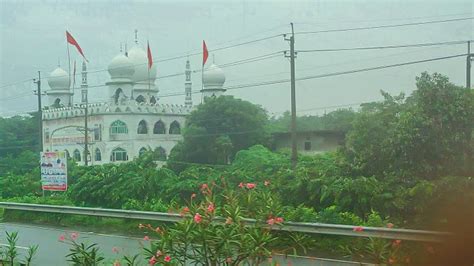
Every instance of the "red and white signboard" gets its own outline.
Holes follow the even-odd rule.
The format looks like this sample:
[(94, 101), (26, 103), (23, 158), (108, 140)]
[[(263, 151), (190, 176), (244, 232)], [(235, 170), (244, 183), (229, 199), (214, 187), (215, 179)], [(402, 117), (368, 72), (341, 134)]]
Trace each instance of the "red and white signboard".
[(67, 159), (65, 151), (57, 151), (55, 152), (41, 152), (41, 162), (40, 160), (41, 168), (41, 181), (43, 190), (56, 191), (67, 191)]

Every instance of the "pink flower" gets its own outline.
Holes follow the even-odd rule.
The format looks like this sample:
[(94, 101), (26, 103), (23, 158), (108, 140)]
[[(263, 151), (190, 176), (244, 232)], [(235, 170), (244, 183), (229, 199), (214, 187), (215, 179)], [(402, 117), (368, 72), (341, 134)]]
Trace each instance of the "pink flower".
[(117, 260), (116, 260), (113, 265), (114, 266), (121, 266), (120, 262)]
[(72, 234), (71, 232), (71, 239), (75, 241), (78, 237), (78, 233), (77, 232), (73, 232)]
[(164, 259), (165, 262), (170, 262), (171, 261), (171, 257), (170, 256), (166, 256)]
[(207, 210), (209, 213), (213, 213), (215, 209), (214, 204), (212, 203), (210, 203), (207, 208)]
[(229, 225), (233, 223), (233, 219), (231, 217), (227, 217), (226, 221), (224, 221), (226, 222), (224, 223)]
[(119, 253), (119, 249), (117, 247), (113, 247), (112, 250), (113, 253)]
[(180, 213), (181, 216), (183, 216), (188, 213), (189, 213), (190, 209), (188, 207), (184, 207)]
[(156, 255), (156, 257), (160, 257), (162, 254), (163, 253), (159, 250), (157, 250)]
[(150, 240), (149, 236), (145, 235), (143, 239), (145, 241), (149, 241)]
[(154, 256), (152, 256), (149, 260), (149, 265), (155, 265), (157, 261), (156, 257)]
[(392, 223), (388, 223), (387, 226), (387, 228), (393, 228), (394, 226), (394, 224)]
[(201, 190), (205, 190), (209, 188), (207, 184), (202, 184), (201, 186)]
[(198, 224), (202, 221), (202, 218), (200, 214), (198, 213), (196, 213), (194, 217), (194, 218), (195, 223), (199, 223)]
[(400, 245), (402, 241), (400, 240), (395, 240), (392, 242), (392, 246), (397, 247)]
[(239, 188), (243, 188), (244, 186), (244, 185), (241, 181), (238, 186)]
[(61, 235), (60, 235), (58, 239), (60, 242), (64, 242), (65, 240), (65, 235), (63, 234)]
[(273, 218), (271, 218), (267, 220), (267, 224), (270, 225), (274, 225), (275, 221)]
[(191, 199), (195, 198), (196, 197), (196, 193), (192, 193), (191, 195)]
[(283, 223), (284, 219), (281, 217), (277, 217), (276, 219), (275, 217), (275, 222), (278, 223)]
[(364, 230), (362, 226), (357, 226), (353, 228), (353, 231), (358, 232), (362, 232)]
[(254, 183), (247, 183), (246, 186), (248, 189), (252, 189), (256, 187), (256, 184)]
[(270, 181), (266, 180), (264, 182), (264, 186), (269, 186), (270, 185)]

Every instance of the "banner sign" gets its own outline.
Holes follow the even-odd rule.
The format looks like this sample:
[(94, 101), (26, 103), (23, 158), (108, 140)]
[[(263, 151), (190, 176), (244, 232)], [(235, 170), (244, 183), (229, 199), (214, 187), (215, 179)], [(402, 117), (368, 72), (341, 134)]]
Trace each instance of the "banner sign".
[(56, 191), (67, 191), (67, 157), (65, 151), (57, 151), (55, 152), (40, 152), (41, 160), (40, 162), (41, 166), (41, 181), (43, 190)]

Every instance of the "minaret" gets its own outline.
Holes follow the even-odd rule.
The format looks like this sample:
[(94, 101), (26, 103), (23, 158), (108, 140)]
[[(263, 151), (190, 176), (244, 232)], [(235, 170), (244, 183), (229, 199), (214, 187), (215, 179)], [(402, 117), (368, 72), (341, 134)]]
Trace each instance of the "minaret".
[(191, 107), (192, 105), (192, 97), (191, 92), (192, 88), (191, 75), (191, 71), (189, 59), (186, 61), (186, 65), (185, 76), (186, 76), (185, 83), (185, 106), (187, 107)]
[(87, 92), (88, 88), (87, 79), (87, 70), (85, 61), (83, 61), (82, 66), (82, 74), (81, 91), (81, 95), (82, 95), (81, 99), (81, 103), (87, 103)]

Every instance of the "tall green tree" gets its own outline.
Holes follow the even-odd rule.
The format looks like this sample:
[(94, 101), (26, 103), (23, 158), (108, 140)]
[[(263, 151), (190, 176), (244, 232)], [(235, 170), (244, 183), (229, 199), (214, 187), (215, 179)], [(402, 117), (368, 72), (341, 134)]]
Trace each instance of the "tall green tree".
[(245, 149), (256, 144), (268, 144), (269, 140), (269, 135), (266, 129), (268, 119), (266, 111), (261, 107), (246, 101), (229, 96), (221, 96), (217, 98), (208, 98), (204, 104), (199, 105), (197, 109), (191, 113), (187, 120), (183, 135), (183, 142), (177, 145), (172, 151), (170, 155), (169, 165), (174, 165), (175, 169), (182, 162), (217, 164), (227, 164), (239, 150)]
[(10, 155), (15, 156), (26, 150), (34, 151), (38, 151), (38, 122), (36, 113), (32, 113), (31, 115), (25, 116), (16, 116), (8, 118), (4, 118), (0, 117), (0, 158), (5, 157)]
[(393, 174), (402, 177), (420, 177), (426, 179), (431, 179), (446, 175), (458, 175), (465, 176), (474, 175), (473, 169), (474, 159), (472, 155), (473, 145), (472, 131), (474, 127), (474, 94), (468, 89), (454, 85), (447, 77), (437, 73), (432, 74), (422, 73), (416, 80), (417, 89), (406, 99), (403, 94), (395, 97), (383, 92), (385, 99), (382, 103), (366, 104), (358, 115), (353, 124), (353, 129), (346, 138), (345, 152), (354, 169), (365, 175), (372, 175), (385, 176)]

